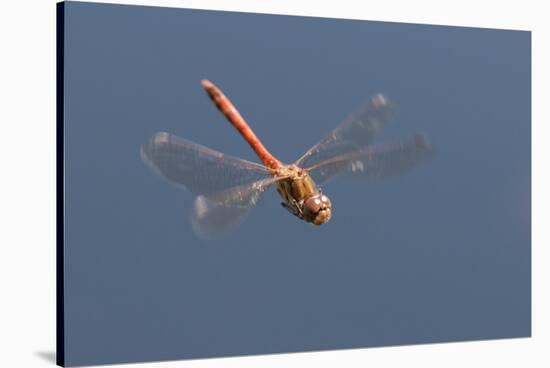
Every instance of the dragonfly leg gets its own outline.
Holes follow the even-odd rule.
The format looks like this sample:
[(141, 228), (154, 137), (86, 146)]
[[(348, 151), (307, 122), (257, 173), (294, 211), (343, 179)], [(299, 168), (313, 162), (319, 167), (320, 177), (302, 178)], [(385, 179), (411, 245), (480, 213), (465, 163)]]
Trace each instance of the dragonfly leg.
[(281, 201), (281, 205), (291, 213), (301, 219), (303, 219), (303, 214), (301, 208), (301, 207), (295, 199), (292, 199), (290, 204)]
[(281, 202), (281, 206), (287, 210), (292, 214), (299, 218), (301, 218), (301, 217), (297, 211), (296, 210), (296, 209), (284, 202)]

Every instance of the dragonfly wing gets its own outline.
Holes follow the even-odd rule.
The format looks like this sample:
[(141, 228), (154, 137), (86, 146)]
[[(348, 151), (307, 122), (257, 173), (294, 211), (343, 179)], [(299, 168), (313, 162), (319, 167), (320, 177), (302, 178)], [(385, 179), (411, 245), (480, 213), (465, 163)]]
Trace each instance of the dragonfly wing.
[(367, 105), (357, 112), (351, 115), (341, 123), (328, 135), (322, 140), (307, 151), (295, 164), (301, 167), (311, 167), (331, 157), (335, 157), (369, 145), (380, 130), (381, 131), (390, 121), (393, 114), (392, 104), (384, 95), (378, 94), (372, 98)]
[(196, 194), (207, 194), (219, 192), (226, 189), (254, 182), (271, 177), (270, 171), (261, 165), (224, 154), (185, 139), (160, 131), (141, 147), (141, 155), (144, 162), (156, 172), (171, 182), (183, 187)]
[(278, 180), (276, 177), (266, 179), (239, 186), (208, 195), (199, 195), (195, 200), (192, 218), (193, 228), (196, 234), (203, 238), (209, 238), (214, 237), (232, 229), (237, 226), (257, 203), (266, 189)]
[(261, 165), (224, 154), (190, 141), (164, 132), (156, 134), (140, 148), (143, 161), (157, 173), (169, 181), (198, 195), (195, 201), (191, 220), (195, 232), (202, 237), (208, 237), (219, 234), (236, 226), (255, 205), (269, 185), (277, 181), (268, 169)]
[(391, 145), (369, 146), (333, 157), (319, 163), (307, 169), (310, 173), (311, 177), (318, 183), (325, 182), (338, 174), (345, 173), (360, 177), (374, 177), (393, 176), (403, 174), (420, 162), (432, 156), (434, 149), (430, 141), (425, 136), (417, 136), (411, 141)]

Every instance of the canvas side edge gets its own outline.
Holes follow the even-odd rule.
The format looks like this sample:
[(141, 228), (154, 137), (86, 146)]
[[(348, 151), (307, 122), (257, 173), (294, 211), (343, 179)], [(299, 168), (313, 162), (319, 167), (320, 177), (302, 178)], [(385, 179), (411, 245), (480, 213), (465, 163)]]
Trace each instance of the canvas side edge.
[(65, 329), (64, 306), (64, 64), (65, 2), (60, 2), (56, 4), (56, 364), (60, 366), (65, 366)]

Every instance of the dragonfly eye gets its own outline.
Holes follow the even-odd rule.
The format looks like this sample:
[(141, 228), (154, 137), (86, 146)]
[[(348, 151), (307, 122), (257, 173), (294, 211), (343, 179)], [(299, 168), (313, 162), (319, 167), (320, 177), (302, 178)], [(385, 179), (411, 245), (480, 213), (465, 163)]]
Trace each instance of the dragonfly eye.
[(308, 221), (313, 223), (316, 225), (320, 225), (330, 220), (331, 216), (331, 203), (329, 198), (323, 194), (319, 193), (319, 194), (314, 195), (305, 200), (304, 204), (303, 209), (304, 218)]

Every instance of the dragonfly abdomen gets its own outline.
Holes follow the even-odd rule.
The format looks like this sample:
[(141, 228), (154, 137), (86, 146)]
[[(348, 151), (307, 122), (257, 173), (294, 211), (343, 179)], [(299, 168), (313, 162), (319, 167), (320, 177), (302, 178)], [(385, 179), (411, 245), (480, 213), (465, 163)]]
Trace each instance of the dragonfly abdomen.
[(215, 105), (226, 117), (230, 122), (239, 132), (255, 152), (264, 164), (266, 166), (272, 169), (277, 169), (282, 166), (281, 162), (274, 157), (265, 147), (232, 103), (214, 84), (207, 80), (203, 80), (202, 85)]

